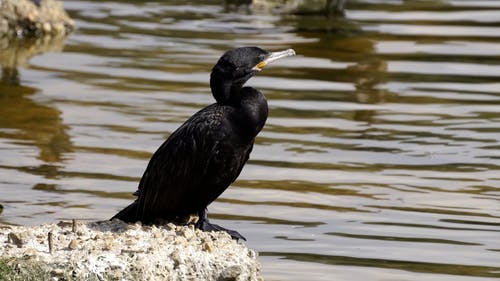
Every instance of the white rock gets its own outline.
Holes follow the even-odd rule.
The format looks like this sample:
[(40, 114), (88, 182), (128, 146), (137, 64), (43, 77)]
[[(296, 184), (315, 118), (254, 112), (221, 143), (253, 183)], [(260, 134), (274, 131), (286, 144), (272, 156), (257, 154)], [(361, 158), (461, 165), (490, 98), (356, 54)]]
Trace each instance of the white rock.
[[(32, 227), (16, 226), (0, 227), (0, 261), (12, 266), (21, 262), (40, 268), (54, 280), (70, 279), (75, 280), (194, 280), (263, 280), (260, 276), (260, 265), (257, 259), (257, 253), (247, 248), (242, 244), (232, 240), (228, 234), (221, 232), (203, 232), (189, 227), (168, 225), (156, 226), (128, 225), (118, 220), (101, 222), (77, 223), (77, 233), (72, 233), (70, 224), (51, 224)], [(8, 237), (10, 232), (18, 234), (22, 233), (23, 245), (17, 248)], [(47, 236), (52, 231), (53, 253), (49, 254)], [(71, 244), (77, 246), (67, 247)]]

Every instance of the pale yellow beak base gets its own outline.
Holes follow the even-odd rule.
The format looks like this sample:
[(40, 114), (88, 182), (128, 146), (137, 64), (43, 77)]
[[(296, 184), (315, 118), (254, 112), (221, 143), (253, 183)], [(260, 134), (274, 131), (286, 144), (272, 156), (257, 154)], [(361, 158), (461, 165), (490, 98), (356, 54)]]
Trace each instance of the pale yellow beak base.
[(277, 52), (273, 52), (269, 53), (265, 59), (252, 68), (252, 70), (261, 71), (266, 65), (282, 58), (283, 58), (296, 55), (295, 51), (292, 49), (288, 49), (283, 51)]

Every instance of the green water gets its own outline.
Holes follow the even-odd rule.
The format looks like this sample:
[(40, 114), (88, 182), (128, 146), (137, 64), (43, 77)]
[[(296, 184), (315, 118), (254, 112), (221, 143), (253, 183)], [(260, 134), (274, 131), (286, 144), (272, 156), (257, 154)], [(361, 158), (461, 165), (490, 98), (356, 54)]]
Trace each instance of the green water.
[(249, 239), (246, 245), (259, 251), (266, 280), (485, 280), (500, 279), (500, 1), (348, 1), (344, 16), (302, 15), (281, 15), (225, 5), (220, 1), (64, 1), (64, 6), (75, 20), (77, 29), (65, 42), (63, 52), (48, 52), (34, 57), (16, 70), (3, 69), (0, 85), (0, 202), (3, 206), (1, 223), (30, 225), (66, 219), (107, 219), (129, 202), (150, 156), (168, 135), (197, 110), (213, 102), (208, 85), (210, 68), (224, 51), (238, 46), (255, 45), (271, 50), (294, 48), (299, 55), (273, 64), (248, 83), (266, 94), (271, 114), (239, 179), (209, 209), (216, 222), (237, 230)]

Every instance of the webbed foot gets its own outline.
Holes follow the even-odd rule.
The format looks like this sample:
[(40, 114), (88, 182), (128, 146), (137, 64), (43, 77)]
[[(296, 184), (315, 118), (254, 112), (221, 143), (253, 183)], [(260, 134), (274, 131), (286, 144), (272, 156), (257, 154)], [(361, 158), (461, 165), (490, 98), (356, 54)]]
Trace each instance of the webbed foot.
[(195, 227), (203, 231), (223, 231), (229, 234), (232, 238), (233, 239), (238, 240), (242, 240), (246, 241), (246, 238), (236, 231), (234, 230), (227, 229), (216, 224), (210, 223), (208, 219), (208, 213), (206, 209), (203, 209), (205, 210), (199, 212), (199, 218), (196, 224), (195, 223)]

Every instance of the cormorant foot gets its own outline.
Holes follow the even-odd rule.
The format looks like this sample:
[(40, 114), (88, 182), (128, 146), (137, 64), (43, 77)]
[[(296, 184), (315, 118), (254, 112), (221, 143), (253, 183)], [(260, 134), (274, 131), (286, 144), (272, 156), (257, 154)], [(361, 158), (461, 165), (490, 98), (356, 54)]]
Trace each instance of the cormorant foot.
[(199, 218), (195, 225), (195, 227), (203, 231), (223, 231), (227, 233), (234, 239), (238, 241), (239, 239), (246, 241), (246, 238), (236, 231), (234, 230), (227, 229), (216, 224), (210, 223), (208, 219), (207, 213), (208, 213), (206, 209), (203, 209), (205, 210), (199, 212)]
[(224, 228), (216, 224), (209, 223), (209, 222), (205, 220), (202, 220), (197, 222), (195, 226), (199, 229), (203, 231), (223, 231), (229, 234), (232, 238), (233, 239), (238, 240), (242, 240), (246, 241), (246, 238), (239, 233), (237, 231)]

